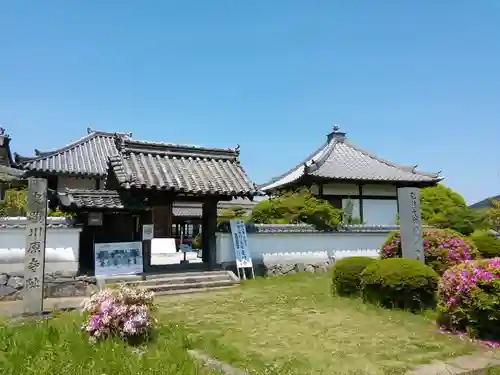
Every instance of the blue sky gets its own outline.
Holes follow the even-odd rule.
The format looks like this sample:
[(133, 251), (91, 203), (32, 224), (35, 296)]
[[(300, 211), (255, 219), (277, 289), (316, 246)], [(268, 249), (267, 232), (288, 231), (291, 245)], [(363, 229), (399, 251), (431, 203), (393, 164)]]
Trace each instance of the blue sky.
[(242, 163), (252, 180), (261, 183), (295, 165), (322, 143), (334, 124), (339, 124), (351, 141), (387, 159), (404, 164), (418, 164), (420, 169), (431, 171), (443, 170), (446, 184), (462, 193), (470, 203), (500, 192), (500, 42), (500, 2), (495, 0), (457, 1), (446, 0), (413, 2), (392, 0), (313, 1), (225, 0), (199, 1), (55, 0), (33, 1), (0, 1), (0, 122), (12, 136), (14, 150), (22, 154), (31, 154), (34, 148), (45, 150), (58, 147), (84, 135), (88, 126), (101, 130), (133, 132), (134, 138), (219, 147), (233, 147), (240, 143)]

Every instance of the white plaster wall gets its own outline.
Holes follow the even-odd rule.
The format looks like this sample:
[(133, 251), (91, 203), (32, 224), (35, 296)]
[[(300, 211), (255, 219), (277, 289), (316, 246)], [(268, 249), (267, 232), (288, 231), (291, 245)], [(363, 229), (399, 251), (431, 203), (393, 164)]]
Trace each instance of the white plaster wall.
[(351, 195), (355, 196), (359, 195), (359, 185), (355, 184), (337, 183), (329, 183), (323, 185), (323, 194), (326, 195)]
[(397, 197), (397, 190), (396, 186), (387, 184), (368, 184), (362, 186), (362, 194), (365, 195), (377, 196), (392, 197)]
[(375, 199), (363, 199), (363, 222), (367, 225), (390, 225), (396, 223), (397, 217), (398, 208), (396, 199), (383, 200)]
[[(361, 255), (362, 256), (377, 256), (380, 248), (389, 233), (384, 231), (382, 232), (356, 232), (346, 233), (342, 232), (328, 233), (248, 233), (248, 242), (249, 248), (252, 258), (255, 262), (262, 262), (262, 253), (292, 253), (328, 251), (329, 255), (337, 259), (349, 256)], [(233, 245), (230, 233), (218, 233), (216, 235), (217, 255), (216, 259), (217, 263), (234, 262), (235, 258)]]
[[(59, 176), (58, 179), (58, 186), (57, 188), (58, 192), (63, 192), (66, 188), (75, 189), (86, 189), (95, 190), (96, 186), (96, 178), (81, 178), (69, 177)], [(103, 187), (103, 183), (101, 180), (101, 187)]]
[[(46, 243), (46, 265), (45, 269), (46, 273), (53, 272), (64, 272), (70, 274), (75, 274), (78, 272), (79, 252), (79, 244), (80, 228), (50, 228), (47, 230)], [(24, 268), (25, 242), (25, 238), (26, 232), (24, 228), (14, 228), (12, 229), (0, 228), (0, 273), (5, 272), (23, 272)]]

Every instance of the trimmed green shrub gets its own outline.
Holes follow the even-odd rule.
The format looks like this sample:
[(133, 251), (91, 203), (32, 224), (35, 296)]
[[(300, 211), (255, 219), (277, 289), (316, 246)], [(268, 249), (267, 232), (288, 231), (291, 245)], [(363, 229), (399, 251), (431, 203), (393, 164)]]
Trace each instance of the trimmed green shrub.
[(473, 242), (482, 258), (491, 258), (500, 257), (500, 239), (494, 235), (489, 231), (475, 231), (470, 237), (471, 241)]
[[(423, 231), (423, 242), (425, 259), (425, 263), (434, 269), (438, 274), (442, 274), (447, 268), (465, 261), (478, 258), (479, 255), (475, 246), (471, 241), (453, 230), (445, 229), (433, 229)], [(401, 257), (402, 253), (400, 231), (393, 231), (382, 246), (381, 255), (382, 259)]]
[(439, 282), (438, 295), (438, 323), (444, 328), (455, 331), (467, 332), (470, 336), (485, 339), (500, 339), (500, 258), (483, 260), (469, 261), (453, 267), (446, 271)]
[(336, 294), (344, 296), (358, 294), (360, 291), (361, 274), (368, 264), (369, 265), (376, 260), (372, 258), (359, 256), (349, 257), (341, 259), (335, 262), (333, 269), (332, 288)]
[(416, 260), (401, 258), (380, 259), (367, 266), (361, 275), (361, 287), (363, 299), (368, 302), (379, 304), (384, 307), (391, 308), (399, 308), (414, 311), (435, 307), (436, 298), (435, 300), (439, 276), (433, 269)]

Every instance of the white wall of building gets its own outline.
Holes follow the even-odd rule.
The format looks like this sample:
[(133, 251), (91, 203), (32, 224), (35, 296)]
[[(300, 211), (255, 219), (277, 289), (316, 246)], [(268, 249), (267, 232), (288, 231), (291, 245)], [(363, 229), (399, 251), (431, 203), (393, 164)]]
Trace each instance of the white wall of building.
[[(248, 233), (248, 242), (249, 248), (252, 258), (255, 262), (262, 262), (262, 254), (267, 253), (300, 253), (328, 251), (329, 256), (337, 259), (349, 256), (378, 256), (379, 250), (387, 237), (389, 231), (383, 231), (379, 232), (330, 232), (326, 233), (318, 232), (305, 233), (297, 232), (253, 233)], [(235, 261), (235, 256), (231, 234), (227, 233), (216, 233), (217, 255), (217, 263), (221, 264)]]
[[(45, 269), (46, 273), (57, 272), (62, 272), (73, 275), (78, 272), (79, 254), (79, 246), (80, 228), (48, 228), (46, 239), (46, 265)], [(24, 226), (25, 218), (9, 218), (0, 220), (1, 227), (0, 228), (0, 273), (23, 272), (24, 266), (25, 244), (26, 232)], [(60, 221), (61, 218), (49, 218), (49, 222), (53, 222)], [(16, 225), (16, 221), (20, 224)]]
[[(367, 225), (390, 225), (395, 224), (398, 212), (397, 199), (397, 187), (390, 184), (365, 184), (360, 186), (356, 184), (342, 183), (329, 183), (323, 185), (323, 195), (328, 196), (350, 196), (350, 199), (353, 204), (353, 212), (352, 217), (357, 219), (361, 217), (361, 206), (362, 211), (363, 223)], [(318, 185), (313, 185), (312, 190), (313, 194), (319, 194), (320, 190)], [(341, 206), (345, 209), (348, 199), (343, 198)], [(362, 206), (359, 197), (361, 189), (362, 195), (370, 198), (363, 198)]]
[(367, 199), (363, 199), (363, 220), (366, 225), (391, 225), (396, 223), (398, 210), (397, 200), (385, 200)]

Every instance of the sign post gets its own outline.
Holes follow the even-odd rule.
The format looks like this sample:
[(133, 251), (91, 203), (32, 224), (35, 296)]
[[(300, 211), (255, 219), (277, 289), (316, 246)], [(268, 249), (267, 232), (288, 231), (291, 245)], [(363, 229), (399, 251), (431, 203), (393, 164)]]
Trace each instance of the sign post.
[(255, 278), (253, 264), (248, 247), (248, 241), (245, 223), (243, 220), (230, 220), (230, 226), (235, 254), (237, 271), (239, 280), (241, 277), (241, 272), (243, 275), (243, 279), (246, 280), (246, 268), (251, 268), (252, 278)]
[(43, 312), (44, 275), (45, 265), (46, 230), (47, 216), (47, 180), (39, 178), (28, 178), (27, 212), (26, 237), (24, 272), (24, 287), (23, 291), (24, 307), (25, 313), (34, 314)]
[(142, 229), (142, 240), (145, 241), (149, 241), (153, 239), (154, 237), (154, 224), (143, 224)]
[(415, 259), (425, 263), (425, 258), (422, 233), (419, 188), (414, 188), (407, 187), (398, 189), (398, 198), (400, 222), (400, 227), (402, 250), (402, 255), (404, 258)]

